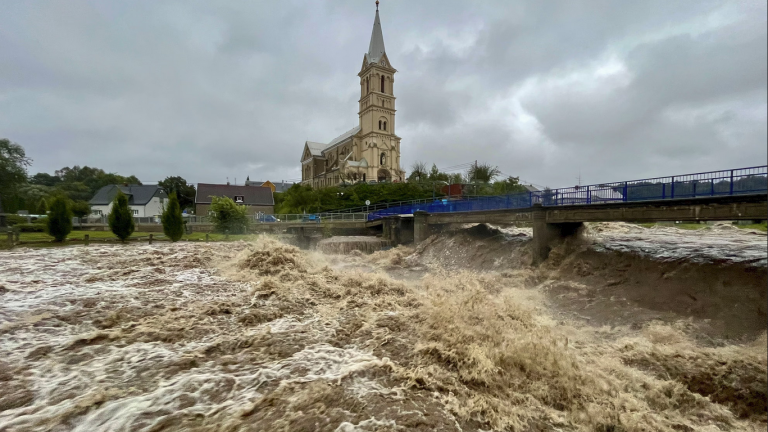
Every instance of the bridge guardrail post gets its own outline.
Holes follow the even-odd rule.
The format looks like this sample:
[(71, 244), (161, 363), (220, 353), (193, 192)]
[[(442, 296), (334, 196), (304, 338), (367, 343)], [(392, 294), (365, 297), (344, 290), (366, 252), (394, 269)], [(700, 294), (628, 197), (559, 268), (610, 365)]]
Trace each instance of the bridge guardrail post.
[(624, 182), (623, 195), (623, 200), (624, 202), (628, 201), (628, 183), (626, 182)]
[(734, 170), (731, 170), (730, 173), (730, 190), (729, 195), (733, 195), (734, 187)]
[(673, 176), (671, 180), (671, 194), (670, 198), (673, 199), (674, 199), (675, 193), (675, 177)]

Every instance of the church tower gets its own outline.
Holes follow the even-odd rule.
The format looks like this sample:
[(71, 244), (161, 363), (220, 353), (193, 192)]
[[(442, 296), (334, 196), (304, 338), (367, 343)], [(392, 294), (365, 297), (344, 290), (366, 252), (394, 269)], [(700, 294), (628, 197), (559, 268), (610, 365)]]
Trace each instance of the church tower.
[(358, 75), (360, 79), (361, 96), (359, 102), (359, 150), (360, 158), (365, 158), (371, 168), (371, 178), (380, 181), (404, 181), (404, 173), (400, 169), (400, 138), (395, 133), (395, 115), (394, 76), (397, 70), (393, 68), (386, 54), (378, 7), (379, 2), (376, 0), (376, 12), (368, 52), (364, 54), (361, 70)]
[(394, 76), (397, 70), (392, 67), (386, 53), (378, 8), (380, 2), (376, 1), (376, 13), (368, 51), (364, 55), (361, 69), (358, 74), (360, 85), (360, 96), (358, 110), (359, 122), (356, 126), (327, 143), (305, 141), (301, 159), (302, 183), (317, 188), (332, 186), (339, 184), (390, 182), (401, 182), (405, 180), (405, 172), (400, 169), (400, 138), (395, 133), (395, 115)]

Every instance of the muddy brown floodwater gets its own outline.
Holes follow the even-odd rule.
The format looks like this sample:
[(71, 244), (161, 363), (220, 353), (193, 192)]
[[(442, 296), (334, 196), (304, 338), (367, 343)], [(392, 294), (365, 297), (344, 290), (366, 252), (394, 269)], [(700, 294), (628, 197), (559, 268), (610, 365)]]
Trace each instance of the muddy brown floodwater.
[(265, 238), (253, 243), (98, 246), (0, 251), (0, 431), (719, 431), (766, 430), (766, 370), (766, 235), (723, 226), (692, 232), (668, 228), (647, 229), (627, 224), (594, 224), (583, 237), (557, 247), (543, 266), (530, 268), (530, 230), (480, 226), (430, 238), (416, 249), (401, 247), (368, 255), (353, 251), (348, 256), (306, 251)]

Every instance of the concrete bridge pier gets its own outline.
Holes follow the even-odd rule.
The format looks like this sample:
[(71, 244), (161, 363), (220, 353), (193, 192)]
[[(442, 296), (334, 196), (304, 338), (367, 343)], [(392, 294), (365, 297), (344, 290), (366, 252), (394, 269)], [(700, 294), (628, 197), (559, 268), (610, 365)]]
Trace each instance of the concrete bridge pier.
[(305, 227), (300, 227), (295, 230), (296, 236), (296, 243), (299, 248), (304, 249), (309, 249), (311, 243), (311, 239), (309, 233), (305, 231)]
[(428, 221), (429, 213), (422, 211), (416, 211), (413, 215), (413, 241), (416, 246), (432, 235), (432, 228)]
[(533, 205), (533, 233), (532, 260), (534, 265), (538, 265), (547, 259), (551, 248), (566, 238), (577, 235), (580, 229), (584, 226), (583, 222), (546, 223), (546, 214), (541, 204), (538, 203)]

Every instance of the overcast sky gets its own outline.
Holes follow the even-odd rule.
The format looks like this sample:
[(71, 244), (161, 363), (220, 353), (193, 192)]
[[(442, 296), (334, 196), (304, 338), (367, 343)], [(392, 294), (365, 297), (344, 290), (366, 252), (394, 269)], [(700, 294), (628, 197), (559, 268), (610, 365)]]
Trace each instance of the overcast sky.
[[(397, 127), (406, 171), (416, 159), (446, 167), (476, 160), (490, 162), (504, 172), (537, 184), (555, 187), (584, 184), (766, 164), (768, 138), (766, 1), (570, 1), (381, 1), (380, 12), (387, 55), (396, 69)], [(297, 178), (304, 140), (326, 142), (357, 124), (358, 72), (369, 42), (375, 9), (373, 0), (293, 1), (12, 1), (0, 2), (0, 135), (23, 145), (34, 162), (30, 173), (84, 164), (153, 182), (177, 174), (192, 182), (215, 182)]]

